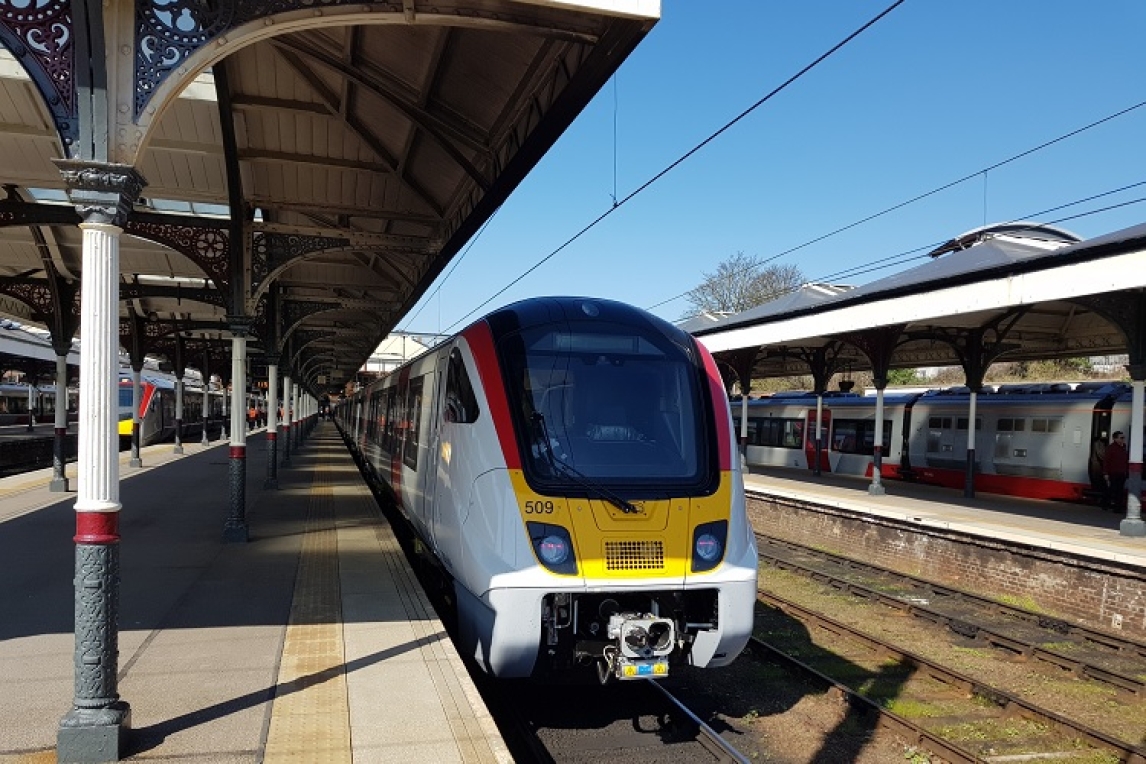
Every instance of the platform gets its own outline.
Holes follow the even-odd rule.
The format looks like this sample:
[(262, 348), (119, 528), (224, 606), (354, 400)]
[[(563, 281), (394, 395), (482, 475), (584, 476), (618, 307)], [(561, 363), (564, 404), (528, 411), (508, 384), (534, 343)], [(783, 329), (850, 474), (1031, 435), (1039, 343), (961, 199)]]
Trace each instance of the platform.
[(977, 536), (1035, 546), (1098, 560), (1114, 562), (1146, 568), (1146, 539), (1119, 535), (1119, 524), (1124, 514), (1105, 512), (1096, 506), (1026, 499), (982, 493), (970, 499), (951, 489), (892, 480), (883, 480), (884, 496), (874, 496), (868, 493), (869, 479), (827, 474), (818, 477), (790, 470), (752, 468), (752, 473), (744, 475), (746, 490), (871, 514), (922, 526), (947, 529)]
[[(512, 760), (493, 721), (332, 424), (324, 422), (279, 473), (279, 490), (264, 490), (267, 451), (261, 433), (248, 439), (247, 502), (251, 540), (244, 544), (224, 544), (222, 531), (229, 504), (227, 442), (184, 444), (185, 454), (173, 455), (171, 443), (143, 448), (141, 469), (130, 469), (121, 454), (121, 573), (119, 693), (132, 707), (129, 759), (200, 762), (317, 761), (350, 762), (507, 762)], [(58, 721), (72, 706), (73, 684), (74, 465), (69, 465), (70, 494), (48, 493), (49, 469), (0, 481), (0, 701), (0, 762), (53, 762)]]

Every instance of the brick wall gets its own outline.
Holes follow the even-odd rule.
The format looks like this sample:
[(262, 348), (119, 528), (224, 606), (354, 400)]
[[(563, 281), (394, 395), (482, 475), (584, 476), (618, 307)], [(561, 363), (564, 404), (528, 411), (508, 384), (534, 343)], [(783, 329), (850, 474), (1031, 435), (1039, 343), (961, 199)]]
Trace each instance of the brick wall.
[(748, 514), (757, 531), (763, 534), (887, 568), (1094, 628), (1146, 641), (1146, 569), (1074, 556), (1061, 552), (1022, 545), (853, 512), (774, 497), (748, 496)]

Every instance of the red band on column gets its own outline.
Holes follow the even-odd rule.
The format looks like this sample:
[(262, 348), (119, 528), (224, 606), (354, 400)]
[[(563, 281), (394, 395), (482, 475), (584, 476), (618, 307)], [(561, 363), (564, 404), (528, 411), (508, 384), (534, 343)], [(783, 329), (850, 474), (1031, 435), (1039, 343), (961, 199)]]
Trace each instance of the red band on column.
[(266, 435), (267, 440), (271, 441), (275, 441), (277, 438), (277, 432), (267, 432)]
[(111, 544), (119, 542), (118, 526), (119, 512), (76, 512), (76, 534), (73, 539), (76, 543), (95, 544)]
[(246, 451), (245, 446), (231, 446), (229, 450), (229, 456), (233, 459), (245, 459)]
[(59, 435), (66, 435), (67, 431), (67, 430), (66, 426), (65, 428), (54, 428), (54, 434)]

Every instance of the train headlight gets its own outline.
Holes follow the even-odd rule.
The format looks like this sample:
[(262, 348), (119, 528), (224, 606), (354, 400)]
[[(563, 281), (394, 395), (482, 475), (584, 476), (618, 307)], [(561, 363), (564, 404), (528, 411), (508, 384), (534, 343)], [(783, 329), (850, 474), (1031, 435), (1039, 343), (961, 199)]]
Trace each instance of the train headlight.
[(703, 572), (715, 568), (723, 558), (727, 536), (727, 521), (722, 520), (698, 525), (694, 532), (693, 543), (692, 572)]
[(568, 530), (561, 526), (543, 523), (528, 522), (527, 527), (536, 557), (543, 566), (552, 572), (567, 575), (576, 575), (577, 568), (570, 535)]
[(543, 563), (549, 567), (559, 566), (567, 560), (569, 556), (569, 549), (568, 544), (565, 539), (555, 535), (550, 535), (541, 539), (537, 544), (538, 555)]

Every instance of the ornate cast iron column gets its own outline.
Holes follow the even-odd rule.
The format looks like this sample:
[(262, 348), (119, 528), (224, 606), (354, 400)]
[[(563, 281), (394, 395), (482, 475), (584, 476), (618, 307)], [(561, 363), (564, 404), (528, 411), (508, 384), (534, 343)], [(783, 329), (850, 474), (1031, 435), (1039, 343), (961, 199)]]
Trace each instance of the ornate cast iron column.
[(67, 492), (69, 487), (66, 471), (66, 447), (68, 406), (67, 385), (67, 355), (70, 350), (70, 342), (61, 349), (60, 344), (52, 343), (56, 354), (56, 381), (53, 448), (53, 476), (49, 486), (50, 492)]
[(211, 396), (209, 396), (211, 375), (209, 370), (210, 348), (209, 343), (205, 342), (202, 374), (204, 382), (204, 406), (202, 414), (202, 430), (200, 443), (204, 447), (209, 446), (209, 430), (211, 411), (210, 404)]
[(224, 529), (224, 540), (231, 542), (247, 542), (249, 535), (245, 513), (246, 450), (246, 411), (245, 402), (246, 380), (247, 336), (250, 326), (250, 320), (232, 315), (228, 320), (231, 325), (232, 337), (231, 412), (230, 420), (231, 426), (229, 462), (229, 477), (230, 509)]
[(61, 762), (117, 760), (121, 755), (126, 732), (130, 727), (130, 708), (117, 692), (119, 571), (118, 376), (118, 327), (119, 239), (125, 219), (144, 186), (144, 179), (130, 166), (57, 159), (71, 198), (80, 215), (83, 240), (81, 323), (84, 341), (80, 372), (79, 462), (75, 546), (75, 695), (72, 709), (62, 718), (58, 732), (57, 759)]
[(282, 464), (289, 467), (290, 462), (292, 418), (291, 415), (292, 383), (289, 374), (284, 374), (283, 379), (283, 414), (284, 444)]
[[(1132, 405), (1129, 438), (1130, 443), (1127, 488), (1127, 515), (1120, 523), (1120, 535), (1136, 537), (1146, 536), (1146, 522), (1142, 519), (1141, 506), (1143, 442), (1144, 404), (1144, 380), (1146, 380), (1146, 365), (1140, 362), (1127, 365), (1132, 380)], [(1136, 352), (1130, 359), (1135, 360)]]
[(278, 356), (268, 353), (267, 430), (266, 434), (267, 448), (267, 476), (264, 483), (264, 488), (278, 488), (277, 471), (277, 441), (278, 417)]
[(175, 409), (175, 426), (173, 454), (184, 454), (182, 438), (184, 407), (184, 370), (178, 370), (177, 373), (175, 387), (176, 396)]
[(868, 489), (870, 495), (876, 496), (886, 494), (882, 482), (882, 456), (884, 396), (890, 364), (900, 337), (905, 329), (905, 325), (891, 325), (847, 335), (842, 339), (861, 350), (869, 360), (873, 375), (873, 383), (876, 389), (876, 403), (874, 429), (872, 481)]
[(140, 450), (141, 442), (141, 428), (140, 409), (142, 401), (141, 373), (143, 362), (142, 354), (137, 360), (133, 353), (131, 360), (132, 377), (132, 422), (130, 467), (137, 468), (142, 467)]

